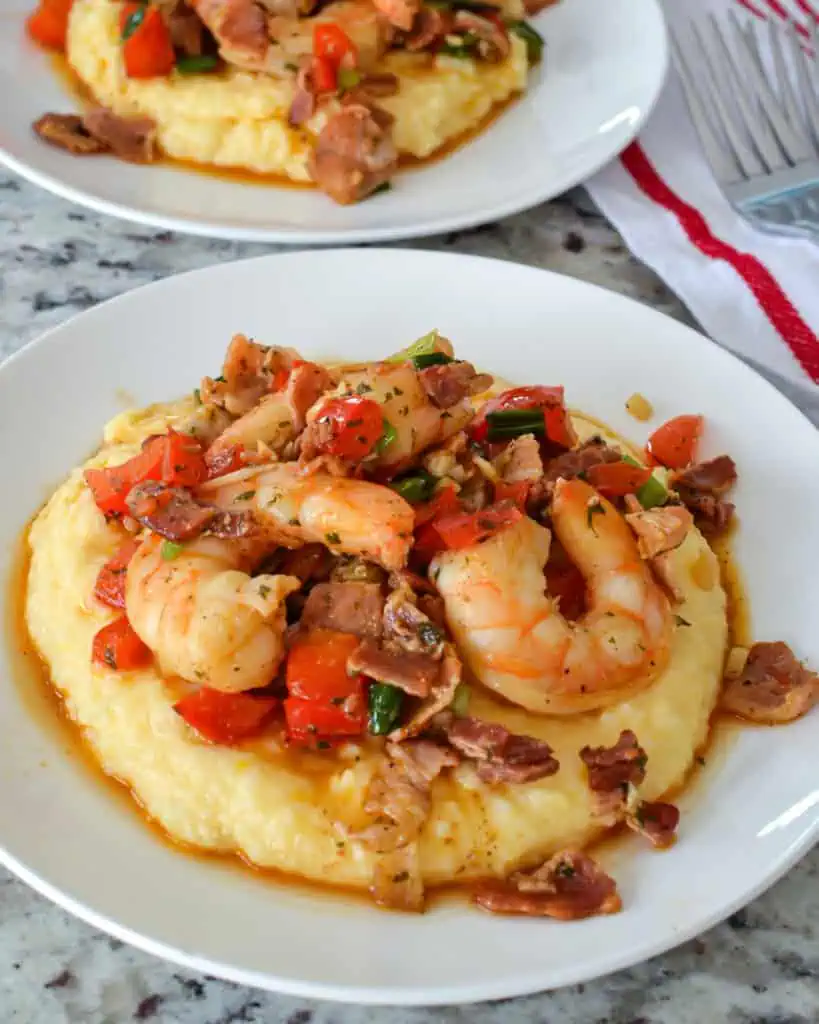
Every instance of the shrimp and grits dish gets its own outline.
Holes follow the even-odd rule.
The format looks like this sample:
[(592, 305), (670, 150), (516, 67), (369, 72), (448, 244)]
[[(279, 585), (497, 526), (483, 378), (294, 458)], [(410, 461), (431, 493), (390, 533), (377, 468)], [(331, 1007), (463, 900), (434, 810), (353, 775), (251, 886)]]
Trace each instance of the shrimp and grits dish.
[[(819, 696), (818, 680), (781, 641), (732, 646), (727, 600), (713, 543), (731, 523), (736, 467), (729, 455), (697, 461), (702, 416), (681, 415), (654, 429), (646, 449), (635, 448), (589, 415), (569, 409), (560, 385), (505, 386), (456, 356), (450, 342), (435, 330), (396, 354), (368, 364), (324, 364), (235, 335), (217, 377), (206, 376), (186, 399), (119, 414), (105, 426), (101, 450), (60, 485), (29, 528), (25, 623), (63, 705), (103, 772), (126, 785), (148, 817), (179, 845), (226, 854), (299, 878), (367, 893), (381, 906), (421, 912), (428, 890), (458, 883), (488, 912), (576, 919), (620, 910), (617, 882), (598, 863), (589, 845), (615, 827), (630, 829), (659, 850), (672, 845), (681, 821), (674, 799), (704, 744), (715, 708), (757, 723), (784, 723), (809, 711)], [(646, 399), (635, 394), (628, 404), (644, 420), (652, 413)]]
[(525, 91), (530, 68), (540, 61), (544, 40), (525, 19), (554, 0), (160, 0), (42, 0), (28, 21), (29, 34), (42, 45), (62, 53), (91, 105), (84, 115), (46, 113), (33, 127), (44, 140), (81, 156), (107, 152), (131, 161), (149, 162), (162, 156), (210, 168), (225, 168), (317, 186), (339, 204), (355, 203), (388, 186), (400, 162), (425, 160), (482, 129), (496, 110)]

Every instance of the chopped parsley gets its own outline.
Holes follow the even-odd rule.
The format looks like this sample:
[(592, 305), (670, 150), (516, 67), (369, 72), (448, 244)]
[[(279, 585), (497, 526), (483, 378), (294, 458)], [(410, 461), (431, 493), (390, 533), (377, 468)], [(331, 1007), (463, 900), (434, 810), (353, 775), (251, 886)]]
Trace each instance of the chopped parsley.
[(261, 584), (258, 591), (260, 596), (265, 599), (269, 596), (271, 588), (266, 584)]
[(248, 490), (237, 495), (234, 499), (235, 502), (242, 501), (247, 501), (251, 499), (255, 496), (256, 492), (255, 490)]
[(325, 538), (328, 544), (339, 544), (341, 539), (339, 533), (335, 531), (332, 531), (325, 534)]
[(602, 504), (596, 501), (592, 501), (587, 507), (586, 517), (587, 525), (596, 536), (597, 534), (594, 525), (594, 515), (605, 515), (606, 511)]
[(679, 615), (675, 615), (675, 621), (678, 626), (686, 627), (690, 627), (691, 623)]

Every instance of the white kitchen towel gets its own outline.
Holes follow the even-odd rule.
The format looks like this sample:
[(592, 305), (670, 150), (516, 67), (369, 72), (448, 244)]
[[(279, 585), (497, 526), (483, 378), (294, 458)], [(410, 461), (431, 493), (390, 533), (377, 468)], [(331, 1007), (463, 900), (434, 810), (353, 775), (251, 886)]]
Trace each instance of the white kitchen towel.
[[(588, 182), (589, 193), (607, 218), (619, 229), (632, 253), (652, 268), (685, 303), (706, 332), (716, 341), (762, 367), (772, 370), (807, 398), (819, 395), (819, 243), (767, 235), (749, 226), (723, 198), (705, 160), (687, 110), (676, 72), (672, 69), (660, 100), (639, 138), (614, 162)], [(742, 17), (793, 20), (803, 34), (809, 18), (819, 19), (819, 8), (808, 0), (662, 0), (670, 26), (704, 12), (736, 7)]]

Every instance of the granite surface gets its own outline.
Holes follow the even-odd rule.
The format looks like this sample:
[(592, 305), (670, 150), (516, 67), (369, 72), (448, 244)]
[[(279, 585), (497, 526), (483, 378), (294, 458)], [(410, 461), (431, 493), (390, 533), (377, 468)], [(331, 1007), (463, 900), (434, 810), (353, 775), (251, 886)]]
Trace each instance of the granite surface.
[[(0, 868), (0, 1024), (119, 1024), (136, 1020), (160, 1024), (452, 1024), (588, 1024), (808, 1024), (819, 1019), (819, 853), (815, 851), (770, 892), (704, 936), (642, 966), (593, 983), (539, 996), (476, 1006), (433, 1010), (367, 1009), (274, 996), (182, 971), (124, 945), (69, 917)], [(195, 239), (133, 226), (83, 211), (0, 173), (0, 356), (8, 355), (49, 326), (125, 290), (180, 271), (270, 251), (270, 247)], [(582, 193), (576, 194), (493, 226), (417, 242), (416, 247), (490, 255), (557, 270), (624, 293), (685, 321), (686, 311), (653, 274), (630, 257), (617, 234), (595, 213)]]

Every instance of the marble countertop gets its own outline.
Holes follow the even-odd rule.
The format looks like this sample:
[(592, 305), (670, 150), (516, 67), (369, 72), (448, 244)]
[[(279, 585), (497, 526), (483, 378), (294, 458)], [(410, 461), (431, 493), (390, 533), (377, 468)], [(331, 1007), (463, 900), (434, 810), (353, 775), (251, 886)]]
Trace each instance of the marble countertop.
[[(632, 970), (554, 993), (478, 1006), (431, 1010), (371, 1009), (280, 997), (176, 969), (78, 922), (0, 868), (0, 1024), (121, 1024), (132, 1021), (171, 1024), (449, 1024), (464, 1021), (486, 1024), (811, 1024), (819, 1018), (819, 849), (764, 896), (700, 938)], [(85, 212), (0, 172), (0, 357), (8, 355), (50, 326), (111, 296), (176, 272), (271, 251), (269, 247), (190, 238), (134, 226)], [(544, 267), (587, 280), (628, 295), (689, 323), (688, 313), (652, 272), (632, 259), (616, 232), (592, 209), (583, 193), (577, 193), (495, 225), (417, 242), (414, 247), (488, 255)]]

